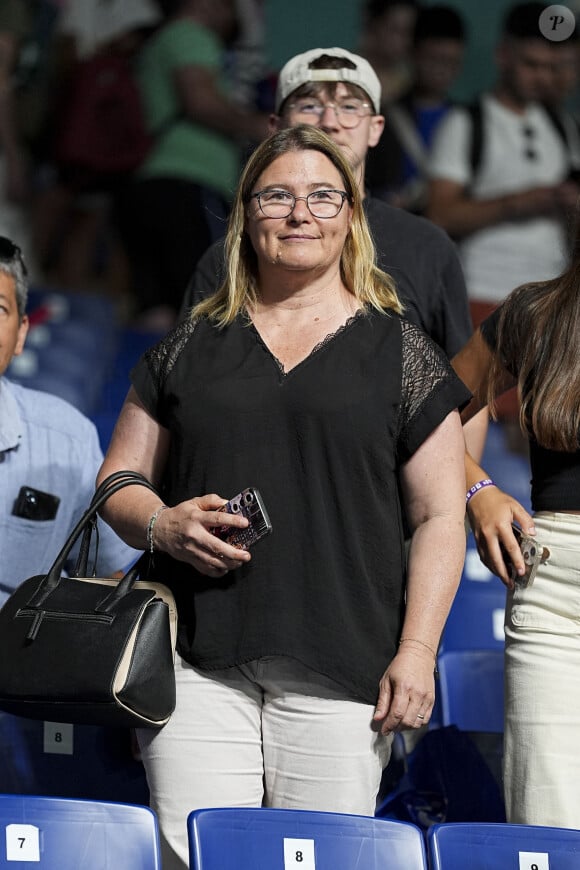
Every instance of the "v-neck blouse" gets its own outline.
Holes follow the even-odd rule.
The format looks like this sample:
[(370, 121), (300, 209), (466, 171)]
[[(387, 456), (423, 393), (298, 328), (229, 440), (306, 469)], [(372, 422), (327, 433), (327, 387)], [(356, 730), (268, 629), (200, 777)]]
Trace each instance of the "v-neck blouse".
[(185, 321), (142, 357), (132, 373), (133, 384), (146, 409), (172, 435), (161, 494), (169, 506), (208, 492), (228, 498), (250, 485), (259, 488), (272, 521), (273, 532), (254, 546), (250, 563), (216, 580), (162, 554), (156, 559), (159, 578), (175, 591), (179, 616), (178, 651), (189, 662), (204, 670), (225, 668), (265, 656), (288, 655), (339, 683), (349, 696), (374, 704), (379, 680), (395, 652), (403, 615), (405, 580), (404, 534), (398, 480), (399, 469), (451, 410), (471, 397), (439, 348), (415, 326), (397, 315), (373, 312), (358, 313), (285, 374), (256, 331), (243, 317), (221, 330), (206, 320)]

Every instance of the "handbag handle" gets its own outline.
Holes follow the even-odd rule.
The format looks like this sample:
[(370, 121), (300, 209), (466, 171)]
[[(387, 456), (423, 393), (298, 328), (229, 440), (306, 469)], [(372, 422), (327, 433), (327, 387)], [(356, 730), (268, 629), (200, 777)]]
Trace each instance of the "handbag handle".
[[(88, 576), (88, 562), (93, 532), (95, 532), (97, 539), (97, 549), (98, 545), (99, 537), (96, 512), (86, 524), (82, 534), (82, 539), (77, 559), (74, 570), (70, 576), (78, 578)], [(100, 498), (103, 493), (107, 492), (109, 486), (118, 478), (125, 477), (129, 475), (135, 475), (139, 478), (138, 482), (148, 485), (149, 481), (137, 472), (120, 471), (112, 474), (103, 480), (93, 495), (89, 510), (95, 501)], [(107, 493), (107, 498), (111, 493)]]
[[(77, 523), (29, 603), (29, 607), (39, 607), (48, 596), (60, 583), (66, 560), (72, 548), (82, 533), (88, 533), (89, 540), (97, 513), (109, 497), (129, 485), (141, 485), (156, 493), (157, 489), (139, 472), (125, 470), (116, 472), (108, 476), (99, 486), (96, 490), (89, 506)], [(139, 574), (141, 559), (127, 572), (113, 592), (98, 606), (99, 611), (105, 604), (107, 611), (121, 597), (129, 591)]]

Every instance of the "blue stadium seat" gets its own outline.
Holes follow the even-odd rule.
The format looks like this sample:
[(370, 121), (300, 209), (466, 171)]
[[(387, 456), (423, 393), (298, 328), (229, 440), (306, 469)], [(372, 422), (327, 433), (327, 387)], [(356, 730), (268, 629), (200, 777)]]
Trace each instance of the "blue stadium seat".
[(504, 647), (504, 616), (506, 591), (500, 580), (496, 578), (492, 591), (479, 586), (467, 590), (460, 588), (453, 603), (441, 638), (440, 651), (471, 649), (494, 649), (502, 651)]
[(188, 829), (191, 870), (364, 870), (427, 870), (426, 856), (423, 837), (419, 829), (413, 825), (403, 822), (352, 815), (296, 810), (256, 808), (197, 809), (188, 816)]
[(107, 728), (85, 725), (60, 725), (14, 716), (0, 711), (0, 793), (29, 794), (148, 804), (149, 792), (142, 763), (133, 756), (129, 729)]
[(0, 848), (0, 868), (38, 868), (46, 870), (145, 870), (161, 870), (157, 818), (148, 807), (126, 804), (32, 796), (0, 795), (0, 827), (2, 831), (2, 844)]
[(91, 293), (68, 291), (55, 288), (34, 285), (29, 288), (28, 299), (28, 312), (34, 315), (40, 308), (44, 311), (44, 319), (54, 322), (63, 322), (67, 320), (82, 320), (98, 324), (109, 329), (113, 328), (116, 321), (115, 307), (112, 299), (100, 293)]
[(509, 868), (516, 870), (577, 870), (580, 866), (580, 830), (520, 825), (484, 823), (443, 823), (432, 827), (428, 834), (428, 845), (431, 870), (503, 870)]
[(504, 666), (503, 651), (494, 649), (470, 649), (442, 651), (438, 657), (438, 691), (440, 698), (442, 724), (445, 726), (453, 724), (465, 731), (476, 732), (503, 733), (503, 670)]

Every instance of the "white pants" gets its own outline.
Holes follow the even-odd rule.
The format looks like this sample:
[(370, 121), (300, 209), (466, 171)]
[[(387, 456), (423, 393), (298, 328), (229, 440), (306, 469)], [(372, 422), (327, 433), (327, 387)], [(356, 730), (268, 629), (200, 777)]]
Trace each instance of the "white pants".
[(506, 611), (506, 635), (504, 783), (508, 821), (514, 823), (580, 828), (580, 517), (568, 514), (541, 512), (534, 516), (538, 542), (550, 549), (549, 561), (541, 566), (529, 589), (517, 589), (509, 596)]
[(194, 809), (203, 807), (262, 806), (318, 810), (373, 815), (382, 772), (390, 757), (391, 737), (383, 737), (371, 725), (374, 706), (347, 700), (340, 686), (294, 661), (281, 657), (264, 658), (239, 667), (218, 672), (199, 672), (176, 657), (177, 707), (168, 724), (158, 732), (140, 728), (138, 734), (151, 795), (151, 806), (159, 815), (164, 870), (183, 870), (188, 867), (187, 816)]

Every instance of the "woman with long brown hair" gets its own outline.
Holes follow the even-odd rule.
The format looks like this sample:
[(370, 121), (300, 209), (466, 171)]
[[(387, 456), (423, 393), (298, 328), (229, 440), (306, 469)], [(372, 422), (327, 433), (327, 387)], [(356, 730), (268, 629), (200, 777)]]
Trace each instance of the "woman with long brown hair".
[[(580, 223), (578, 219), (571, 264), (559, 278), (516, 288), (497, 311), (483, 324), (453, 361), (453, 366), (475, 396), (462, 415), (464, 422), (487, 403), (493, 409), (495, 398), (516, 383), (520, 400), (520, 423), (530, 442), (532, 518), (516, 500), (500, 490), (468, 455), (467, 460), (467, 509), (481, 559), (509, 587), (506, 611), (504, 785), (509, 822), (580, 828), (580, 617)], [(542, 558), (530, 583), (522, 553), (511, 528), (514, 522), (535, 539)]]

